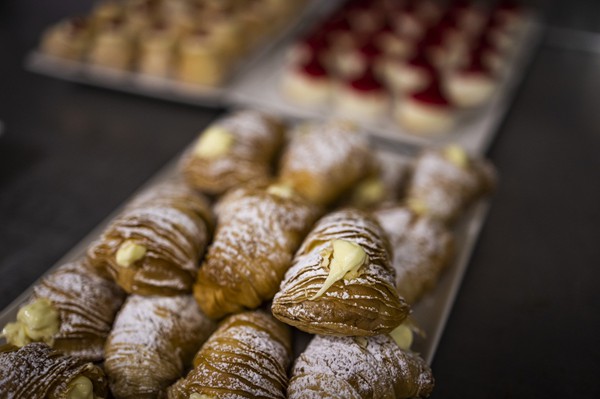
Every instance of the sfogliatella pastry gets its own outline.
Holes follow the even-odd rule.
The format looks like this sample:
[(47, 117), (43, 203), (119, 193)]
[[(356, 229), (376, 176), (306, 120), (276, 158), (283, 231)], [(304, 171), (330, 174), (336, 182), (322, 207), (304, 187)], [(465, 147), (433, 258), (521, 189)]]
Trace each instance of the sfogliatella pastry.
[(44, 53), (67, 59), (76, 60), (80, 60), (83, 56), (90, 39), (91, 31), (91, 24), (86, 18), (78, 17), (74, 17), (63, 21), (51, 27), (44, 33), (41, 43), (41, 49)]
[(155, 23), (140, 33), (140, 38), (138, 47), (137, 70), (142, 73), (155, 76), (164, 77), (168, 77), (173, 69), (175, 58), (175, 53), (177, 38), (175, 28), (165, 23)]
[(408, 315), (409, 307), (396, 291), (389, 244), (379, 224), (364, 212), (353, 209), (344, 209), (327, 215), (317, 223), (296, 254), (292, 266), (287, 273), (279, 291), (274, 298), (272, 306), (273, 315), (282, 321), (310, 333), (330, 335), (367, 336), (389, 332), (399, 325)]
[(417, 158), (412, 168), (412, 175), (407, 190), (406, 202), (414, 210), (421, 214), (425, 214), (449, 224), (460, 215), (471, 202), (491, 191), (495, 184), (495, 172), (492, 166), (485, 160), (472, 157), (457, 145), (451, 145), (439, 150), (426, 150)]
[(192, 296), (160, 297), (144, 297), (133, 295), (128, 298), (119, 313), (106, 343), (106, 359), (104, 365), (112, 393), (117, 399), (126, 398), (155, 398), (160, 394), (172, 383), (182, 376), (186, 368), (190, 366), (194, 354), (214, 330), (217, 325), (200, 312)]
[(299, 356), (292, 369), (290, 381), (287, 392), (287, 398), (292, 399), (327, 398), (363, 399), (370, 398), (406, 398), (427, 397), (431, 393), (434, 384), (432, 372), (423, 359), (409, 350), (402, 349), (388, 334), (369, 337), (349, 337), (315, 336), (307, 347), (306, 351)]
[(373, 214), (386, 233), (394, 249), (393, 266), (396, 272), (396, 286), (400, 295), (410, 304), (414, 304), (423, 294), (434, 286), (440, 274), (451, 258), (453, 251), (453, 236), (444, 224), (426, 216), (420, 216), (408, 207), (396, 205), (377, 209)]
[(197, 189), (212, 194), (220, 194), (233, 187), (246, 183), (258, 184), (267, 181), (271, 174), (271, 163), (283, 139), (283, 126), (281, 122), (273, 117), (256, 111), (246, 110), (231, 114), (219, 120), (207, 128), (201, 135), (192, 149), (185, 154), (180, 167), (187, 182)]
[(292, 258), (310, 228), (319, 215), (319, 209), (295, 194), (285, 186), (274, 184), (266, 188), (242, 188), (229, 193), (217, 204), (216, 211), (219, 221), (214, 240), (200, 269), (194, 289), (194, 294), (201, 308), (210, 317), (219, 318), (227, 314), (257, 308), (263, 302), (272, 298), (277, 291), (285, 273), (291, 264)]
[(63, 354), (43, 343), (31, 343), (20, 348), (12, 345), (6, 345), (0, 346), (0, 397), (14, 399), (95, 399), (106, 398), (108, 393), (106, 379), (103, 371), (98, 367), (81, 359)]
[(385, 203), (392, 203), (398, 200), (402, 194), (407, 179), (408, 169), (406, 163), (401, 161), (396, 157), (391, 157), (385, 156), (381, 153), (377, 153), (374, 157), (375, 161), (369, 174), (355, 185), (347, 196), (349, 200), (347, 205), (363, 209), (367, 209), (375, 207)]
[(228, 399), (247, 398), (284, 399), (288, 380), (287, 370), (291, 361), (291, 339), (289, 329), (264, 312), (255, 311), (233, 315), (224, 320), (218, 329), (203, 346), (194, 359), (194, 368), (185, 378), (178, 381), (168, 389), (168, 399), (189, 399), (212, 398)]
[(124, 299), (124, 293), (114, 282), (98, 276), (93, 268), (80, 261), (64, 265), (34, 286), (32, 296), (19, 310), (16, 321), (6, 325), (2, 332), (8, 343), (21, 347), (31, 342), (45, 342), (54, 348), (70, 355), (91, 361), (102, 361), (104, 353), (104, 344), (115, 316)]
[(329, 205), (338, 199), (340, 195), (347, 190), (367, 173), (373, 160), (366, 138), (357, 131), (355, 127), (348, 123), (338, 121), (323, 124), (307, 125), (301, 126), (294, 134), (291, 141), (283, 155), (279, 175), (282, 182), (290, 186), (298, 193), (310, 201), (320, 205)]
[(131, 65), (133, 58), (132, 50), (134, 45), (133, 39), (130, 32), (127, 27), (123, 18), (115, 18), (99, 28), (91, 42), (88, 57), (88, 61), (93, 64), (114, 69), (128, 69)]
[(177, 295), (191, 292), (200, 259), (208, 242), (212, 223), (211, 213), (206, 201), (192, 190), (182, 184), (166, 183), (138, 199), (111, 223), (101, 236), (88, 250), (88, 256), (92, 265), (100, 270), (107, 271), (126, 292), (144, 295)]

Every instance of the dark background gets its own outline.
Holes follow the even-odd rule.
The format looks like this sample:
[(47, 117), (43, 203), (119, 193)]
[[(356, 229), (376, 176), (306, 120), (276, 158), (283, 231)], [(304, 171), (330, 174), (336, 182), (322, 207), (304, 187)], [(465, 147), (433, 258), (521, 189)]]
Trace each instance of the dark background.
[[(600, 397), (600, 75), (600, 1), (578, 1), (534, 2), (547, 22), (546, 36), (488, 155), (500, 171), (501, 181), (433, 363), (436, 385), (433, 398)], [(5, 0), (0, 2), (0, 118), (6, 125), (0, 140), (0, 309), (7, 305), (133, 192), (193, 139), (198, 131), (223, 111), (191, 107), (62, 82), (23, 71), (22, 62), (26, 52), (35, 46), (42, 29), (62, 17), (90, 10), (90, 0)]]

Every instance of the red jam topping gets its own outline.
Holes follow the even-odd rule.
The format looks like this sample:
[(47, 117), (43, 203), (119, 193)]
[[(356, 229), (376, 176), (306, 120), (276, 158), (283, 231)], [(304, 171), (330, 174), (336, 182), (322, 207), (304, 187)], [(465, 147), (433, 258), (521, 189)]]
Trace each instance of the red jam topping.
[(489, 69), (483, 61), (482, 54), (477, 51), (473, 51), (469, 57), (469, 62), (458, 70), (462, 74), (469, 75), (474, 74), (490, 76), (491, 74)]
[(318, 59), (317, 57), (312, 57), (309, 61), (303, 64), (299, 65), (299, 70), (305, 75), (310, 76), (314, 78), (325, 78), (329, 75), (327, 71), (323, 65)]
[(363, 75), (356, 79), (351, 80), (347, 82), (347, 85), (356, 91), (362, 92), (366, 92), (385, 91), (383, 86), (377, 79), (370, 68), (368, 68)]
[(432, 75), (434, 75), (436, 71), (434, 66), (429, 61), (425, 55), (423, 51), (417, 51), (415, 55), (410, 58), (406, 60), (406, 64), (410, 66), (416, 67), (422, 69)]
[(361, 55), (362, 54), (365, 58), (370, 59), (375, 59), (381, 56), (382, 52), (380, 48), (372, 41), (368, 41), (367, 43), (363, 45), (358, 49)]
[(432, 105), (437, 107), (450, 108), (450, 102), (441, 91), (440, 84), (438, 79), (433, 79), (429, 85), (424, 89), (420, 91), (415, 92), (410, 95), (411, 98), (421, 103)]

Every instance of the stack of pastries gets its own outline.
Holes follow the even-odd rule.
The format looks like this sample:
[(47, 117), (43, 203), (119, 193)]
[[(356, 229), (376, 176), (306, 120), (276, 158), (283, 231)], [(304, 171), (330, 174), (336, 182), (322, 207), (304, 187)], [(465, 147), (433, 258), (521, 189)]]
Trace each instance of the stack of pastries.
[(446, 133), (453, 127), (461, 110), (471, 110), (489, 102), (505, 75), (506, 70), (525, 29), (526, 14), (523, 8), (511, 0), (488, 1), (458, 0), (351, 0), (308, 32), (291, 46), (282, 76), (282, 89), (285, 96), (297, 104), (313, 107), (329, 106), (337, 112), (358, 121), (374, 121), (387, 115), (410, 133), (433, 135)]
[(86, 16), (66, 19), (49, 28), (42, 36), (40, 47), (44, 53), (61, 58), (122, 70), (130, 70), (148, 75), (172, 78), (180, 81), (211, 86), (220, 85), (241, 59), (295, 18), (304, 4), (305, 0), (220, 0), (103, 0)]
[[(471, 157), (458, 147), (426, 150), (406, 168), (396, 170), (397, 179), (390, 179), (383, 162), (369, 148), (364, 136), (351, 124), (337, 121), (288, 127), (280, 119), (251, 109), (230, 113), (206, 129), (193, 147), (182, 157), (177, 175), (135, 197), (108, 226), (80, 259), (57, 268), (35, 285), (30, 298), (19, 309), (16, 320), (3, 327), (2, 335), (8, 343), (0, 348), (0, 397), (81, 399), (120, 398), (204, 399), (209, 398), (322, 398), (427, 397), (433, 389), (433, 373), (424, 360), (410, 349), (412, 338), (411, 306), (433, 285), (452, 255), (452, 226), (472, 203), (491, 191), (495, 179), (493, 170), (485, 161)], [(306, 348), (294, 347), (294, 329), (314, 335)], [(369, 191), (368, 202), (356, 192), (366, 182), (381, 189)], [(235, 167), (247, 164), (254, 172)]]

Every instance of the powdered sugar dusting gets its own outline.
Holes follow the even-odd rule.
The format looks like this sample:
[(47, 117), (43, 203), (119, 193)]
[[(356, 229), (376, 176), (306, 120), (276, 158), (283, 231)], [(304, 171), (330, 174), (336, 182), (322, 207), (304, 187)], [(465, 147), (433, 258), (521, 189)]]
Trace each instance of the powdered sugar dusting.
[(145, 297), (134, 295), (129, 297), (117, 317), (106, 344), (106, 355), (105, 368), (110, 379), (111, 389), (118, 397), (134, 397), (144, 394), (157, 394), (182, 375), (185, 367), (189, 362), (197, 349), (215, 328), (215, 323), (202, 314), (191, 296), (159, 297)]
[(469, 161), (469, 166), (465, 168), (456, 165), (447, 159), (440, 151), (427, 150), (414, 163), (412, 178), (407, 190), (408, 200), (416, 200), (424, 205), (428, 214), (443, 221), (450, 221), (457, 217), (459, 213), (477, 197), (488, 191), (493, 184), (494, 179), (494, 173), (490, 165), (483, 161), (473, 159)]
[(443, 224), (429, 217), (419, 217), (407, 207), (396, 206), (377, 210), (374, 215), (387, 234), (394, 249), (393, 265), (396, 271), (396, 285), (400, 294), (410, 303), (414, 303), (425, 291), (434, 285), (441, 271), (450, 259), (453, 239), (452, 234)]
[(285, 398), (285, 388), (287, 384), (286, 371), (290, 362), (290, 340), (289, 331), (269, 315), (262, 312), (248, 312), (235, 315), (226, 319), (201, 349), (194, 360), (195, 367), (186, 378), (179, 381), (169, 389), (168, 397), (172, 399), (187, 399), (192, 393), (216, 395), (225, 391), (233, 398)]
[(315, 336), (305, 351), (296, 361), (292, 370), (290, 383), (288, 389), (288, 398), (327, 397), (362, 398), (394, 398), (427, 397), (431, 391), (433, 383), (432, 372), (421, 358), (414, 354), (403, 350), (386, 334), (372, 337), (347, 337)]
[[(389, 331), (399, 324), (406, 316), (409, 309), (403, 299), (398, 296), (395, 287), (395, 275), (390, 262), (390, 251), (389, 246), (379, 225), (365, 213), (357, 210), (347, 209), (332, 213), (320, 220), (296, 253), (292, 267), (288, 271), (279, 291), (274, 298), (272, 309), (274, 315), (281, 320), (308, 332), (338, 335), (372, 335)], [(369, 258), (368, 264), (362, 266), (357, 277), (347, 280), (343, 279), (335, 283), (320, 297), (311, 299), (323, 284), (329, 273), (322, 265), (321, 251), (327, 247), (333, 239), (341, 239), (356, 243), (364, 249)]]

